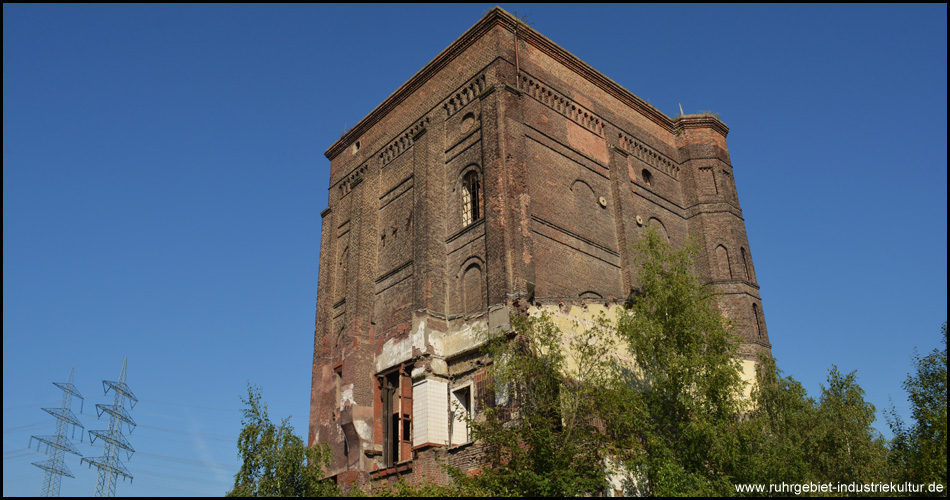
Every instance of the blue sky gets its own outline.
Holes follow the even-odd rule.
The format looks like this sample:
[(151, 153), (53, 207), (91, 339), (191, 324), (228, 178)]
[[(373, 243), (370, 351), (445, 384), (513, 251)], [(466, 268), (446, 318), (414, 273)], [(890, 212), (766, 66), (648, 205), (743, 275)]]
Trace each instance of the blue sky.
[[(129, 438), (137, 452), (126, 464), (136, 479), (117, 485), (118, 496), (223, 495), (233, 484), (242, 395), (248, 381), (261, 385), (273, 420), (289, 416), (299, 435), (306, 435), (319, 255), (320, 213), (327, 205), (329, 162), (323, 154), (330, 145), (486, 13), (494, 5), (3, 5), (3, 495), (38, 495), (41, 486), (40, 453), (26, 449), (30, 434), (52, 434), (55, 420), (40, 409), (58, 405), (61, 393), (50, 382), (66, 380), (72, 365), (86, 404), (80, 418), (88, 431), (108, 426), (95, 418), (93, 404), (112, 402), (102, 394), (101, 379), (115, 380), (127, 355), (128, 382), (141, 401), (131, 413), (139, 425)], [(505, 5), (543, 34), (668, 115), (712, 110), (730, 127), (728, 141), (775, 358), (816, 397), (832, 363), (857, 377), (879, 414), (878, 428), (889, 435), (882, 411), (893, 402), (905, 419), (909, 412), (901, 383), (912, 368), (911, 355), (935, 348), (947, 311), (947, 5), (786, 6)], [(97, 475), (70, 455), (65, 462), (77, 478), (62, 480), (63, 495), (92, 496)], [(101, 454), (101, 448), (77, 440), (85, 457)]]

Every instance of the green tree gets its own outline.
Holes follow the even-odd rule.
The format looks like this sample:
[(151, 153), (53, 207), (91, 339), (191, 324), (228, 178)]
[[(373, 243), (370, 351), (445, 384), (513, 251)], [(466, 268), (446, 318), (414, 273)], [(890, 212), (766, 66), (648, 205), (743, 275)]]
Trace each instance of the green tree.
[(772, 358), (761, 356), (757, 368), (757, 384), (752, 388), (751, 406), (740, 428), (741, 458), (736, 469), (735, 482), (749, 484), (801, 484), (818, 482), (814, 469), (815, 438), (814, 433), (818, 410), (817, 402), (808, 395), (802, 384), (790, 376), (784, 376)]
[(654, 231), (648, 230), (635, 248), (641, 289), (627, 309), (619, 310), (615, 324), (603, 319), (581, 332), (560, 330), (550, 316), (544, 315), (515, 319), (513, 332), (492, 337), (487, 344), (495, 393), (482, 407), (484, 417), (469, 419), (474, 437), (484, 450), (486, 462), (479, 475), (471, 478), (454, 471), (459, 490), (480, 495), (538, 496), (583, 495), (604, 491), (617, 476), (625, 476), (625, 492), (659, 496), (698, 495), (719, 496), (734, 495), (736, 483), (864, 483), (884, 480), (885, 442), (873, 428), (874, 410), (852, 373), (845, 375), (833, 366), (816, 402), (794, 378), (783, 376), (771, 358), (760, 358), (751, 398), (746, 398), (738, 352), (739, 340), (717, 306), (718, 295), (694, 273), (693, 246), (674, 249)]
[(875, 417), (875, 407), (864, 399), (864, 392), (856, 381), (856, 372), (843, 375), (835, 365), (829, 371), (827, 387), (822, 384), (822, 392), (814, 426), (814, 448), (811, 452), (816, 481), (842, 483), (871, 483), (885, 480), (886, 442), (877, 430), (872, 427)]
[(569, 341), (548, 315), (515, 318), (512, 333), (495, 336), (487, 343), (486, 351), (494, 362), (489, 373), (496, 389), (481, 418), (468, 419), (473, 438), (483, 446), (485, 462), (479, 474), (474, 477), (455, 474), (457, 483), (465, 491), (475, 494), (494, 494), (510, 496), (575, 496), (602, 490), (606, 487), (605, 459), (610, 456), (611, 446), (616, 445), (604, 431), (609, 411), (618, 412), (622, 405), (617, 396), (611, 352), (612, 344), (605, 320), (591, 327), (575, 333)]
[(617, 329), (636, 361), (636, 369), (629, 372), (628, 386), (636, 390), (629, 392), (636, 412), (632, 417), (644, 450), (628, 461), (627, 468), (640, 476), (643, 492), (656, 495), (718, 495), (734, 493), (731, 471), (735, 469), (739, 459), (737, 431), (741, 418), (741, 397), (743, 388), (738, 357), (738, 341), (730, 323), (718, 311), (715, 291), (693, 272), (695, 247), (690, 244), (675, 250), (655, 230), (646, 231), (636, 249), (641, 289), (631, 308), (620, 315)]
[(456, 468), (449, 468), (450, 473), (455, 477), (455, 483), (446, 485), (438, 484), (433, 482), (419, 481), (412, 483), (407, 482), (404, 478), (400, 478), (394, 482), (389, 482), (385, 480), (375, 481), (361, 488), (354, 486), (347, 492), (347, 496), (398, 497), (473, 497), (494, 496), (494, 492), (477, 486), (471, 481), (467, 481), (467, 476)]
[(488, 345), (499, 406), (487, 409), (483, 420), (472, 420), (473, 435), (485, 447), (488, 466), (470, 482), (487, 491), (507, 495), (581, 495), (606, 490), (610, 474), (626, 476), (627, 491), (657, 495), (734, 493), (729, 471), (737, 466), (738, 441), (735, 434), (741, 420), (740, 396), (743, 388), (737, 357), (737, 340), (716, 306), (716, 295), (693, 274), (693, 247), (674, 250), (655, 231), (649, 230), (636, 248), (642, 292), (628, 310), (619, 312), (617, 323), (610, 324), (604, 319), (580, 332), (561, 332), (548, 316), (523, 318), (514, 322), (514, 333), (493, 338)]
[(336, 496), (340, 493), (334, 481), (323, 478), (323, 468), (329, 463), (331, 452), (326, 443), (308, 448), (289, 423), (289, 417), (282, 420), (278, 427), (268, 417), (266, 404), (262, 400), (260, 388), (248, 384), (248, 399), (241, 398), (245, 405), (242, 430), (238, 440), (238, 454), (243, 463), (235, 478), (234, 487), (225, 496), (255, 497), (287, 496), (291, 497), (314, 496)]
[(889, 460), (895, 480), (922, 484), (936, 482), (947, 487), (947, 325), (945, 322), (941, 327), (943, 350), (935, 349), (923, 359), (915, 352), (914, 361), (917, 373), (908, 376), (902, 387), (908, 392), (914, 423), (908, 427), (892, 408), (888, 417), (888, 422), (894, 434)]
[(856, 372), (844, 375), (834, 365), (829, 371), (827, 386), (823, 386), (819, 402), (810, 397), (800, 383), (792, 378), (783, 376), (772, 359), (762, 358), (757, 366), (757, 383), (752, 392), (752, 408), (745, 416), (738, 434), (740, 442), (739, 466), (735, 468), (734, 481), (738, 483), (772, 484), (841, 483), (868, 483), (886, 480), (886, 442), (873, 427), (874, 406), (864, 400), (864, 390), (856, 383)]

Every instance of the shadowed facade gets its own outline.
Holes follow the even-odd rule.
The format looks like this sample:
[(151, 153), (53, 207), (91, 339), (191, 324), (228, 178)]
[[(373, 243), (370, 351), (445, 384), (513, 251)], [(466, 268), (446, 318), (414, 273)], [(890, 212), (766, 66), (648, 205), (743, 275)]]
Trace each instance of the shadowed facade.
[(771, 350), (726, 140), (728, 128), (715, 116), (689, 115), (671, 119), (497, 6), (330, 147), (330, 206), (323, 213), (308, 443), (328, 442), (335, 454), (328, 473), (345, 482), (400, 475), (446, 481), (440, 462), (471, 470), (478, 468), (478, 444), (471, 443), (460, 413), (476, 412), (494, 398), (484, 379), (486, 361), (477, 353), (478, 331), (509, 328), (511, 316), (539, 308), (583, 319), (588, 310), (620, 307), (639, 285), (630, 248), (651, 225), (677, 246), (691, 234), (698, 242), (697, 272), (721, 291), (720, 308), (734, 322), (745, 359)]

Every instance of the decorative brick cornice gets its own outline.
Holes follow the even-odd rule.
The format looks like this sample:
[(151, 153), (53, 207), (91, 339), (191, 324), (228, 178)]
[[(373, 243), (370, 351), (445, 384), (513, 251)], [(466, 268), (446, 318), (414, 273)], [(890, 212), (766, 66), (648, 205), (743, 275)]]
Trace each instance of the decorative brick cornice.
[(480, 95), (484, 91), (486, 86), (484, 74), (480, 74), (468, 82), (443, 104), (443, 107), (447, 113), (446, 118), (451, 117), (466, 105)]
[(725, 138), (730, 130), (717, 116), (708, 114), (702, 114), (700, 115), (684, 115), (677, 118), (673, 123), (676, 128), (685, 130), (692, 129), (711, 129), (719, 133)]
[(591, 111), (573, 101), (554, 91), (529, 74), (524, 73), (523, 80), (524, 91), (530, 96), (550, 108), (600, 136), (603, 137), (604, 122)]
[(332, 160), (350, 144), (361, 136), (380, 120), (394, 109), (475, 42), (496, 27), (501, 27), (513, 34), (517, 31), (519, 39), (531, 44), (539, 50), (578, 74), (621, 102), (639, 112), (672, 134), (675, 130), (673, 121), (666, 115), (542, 35), (500, 7), (494, 7), (485, 16), (438, 55), (339, 139), (326, 151), (325, 156)]
[(339, 182), (338, 186), (341, 193), (341, 197), (350, 193), (355, 186), (362, 182), (363, 176), (369, 167), (365, 164), (354, 170), (344, 179)]
[(378, 154), (383, 166), (387, 164), (399, 156), (413, 145), (415, 140), (430, 122), (429, 117), (425, 117), (401, 133), (397, 138), (392, 141)]
[[(668, 116), (601, 73), (580, 59), (528, 26), (520, 22), (510, 14), (499, 7), (495, 7), (502, 13), (512, 19), (517, 27), (519, 39), (531, 44), (550, 57), (588, 80), (599, 88), (645, 116), (671, 133), (675, 131), (672, 120)], [(514, 28), (504, 24), (508, 30), (514, 32)]]
[(620, 148), (636, 157), (645, 163), (669, 175), (674, 178), (678, 179), (680, 167), (668, 157), (638, 140), (620, 131), (619, 136)]

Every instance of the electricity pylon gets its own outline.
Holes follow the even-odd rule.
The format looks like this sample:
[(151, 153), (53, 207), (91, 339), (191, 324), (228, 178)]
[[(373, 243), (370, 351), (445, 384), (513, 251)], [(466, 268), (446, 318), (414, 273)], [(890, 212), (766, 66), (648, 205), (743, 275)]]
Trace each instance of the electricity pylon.
[(71, 400), (74, 395), (83, 401), (83, 397), (73, 384), (74, 376), (74, 366), (70, 371), (69, 381), (65, 383), (52, 382), (63, 391), (62, 405), (58, 408), (44, 408), (42, 409), (57, 418), (56, 435), (31, 436), (29, 442), (31, 447), (33, 438), (38, 441), (38, 451), (41, 443), (46, 443), (49, 457), (45, 462), (34, 462), (33, 465), (45, 470), (41, 496), (52, 497), (59, 497), (62, 476), (74, 477), (64, 463), (64, 456), (66, 452), (82, 456), (66, 435), (66, 425), (73, 425), (73, 435), (75, 435), (75, 427), (83, 428), (77, 417), (71, 411)]
[(82, 458), (81, 462), (85, 461), (99, 468), (96, 495), (114, 497), (117, 477), (121, 475), (131, 481), (133, 477), (118, 457), (120, 450), (125, 450), (129, 459), (135, 451), (122, 434), (122, 423), (128, 424), (130, 434), (135, 424), (125, 406), (126, 399), (129, 403), (130, 411), (138, 400), (125, 382), (127, 362), (127, 357), (123, 363), (121, 373), (118, 381), (103, 380), (104, 392), (106, 396), (111, 388), (114, 392), (114, 403), (110, 405), (96, 404), (98, 418), (104, 413), (110, 414), (109, 430), (89, 430), (91, 443), (97, 438), (101, 439), (103, 443), (103, 455), (99, 457), (87, 458)]

